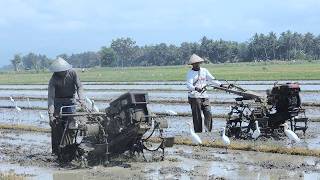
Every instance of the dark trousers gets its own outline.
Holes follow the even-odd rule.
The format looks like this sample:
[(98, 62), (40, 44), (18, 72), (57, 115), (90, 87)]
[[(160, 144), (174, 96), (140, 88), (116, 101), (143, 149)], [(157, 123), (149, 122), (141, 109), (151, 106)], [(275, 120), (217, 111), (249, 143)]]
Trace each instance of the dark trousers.
[(60, 121), (56, 121), (52, 127), (51, 125), (51, 141), (52, 149), (52, 153), (58, 155), (59, 151), (58, 149), (61, 141), (62, 136), (64, 129), (64, 124)]
[[(51, 139), (52, 149), (52, 153), (57, 154), (58, 154), (58, 148), (61, 142), (62, 137), (65, 127), (67, 121), (68, 121), (67, 117), (65, 117), (61, 119), (56, 119), (56, 123), (52, 126), (51, 127)], [(75, 104), (72, 102), (55, 102), (54, 107), (55, 105), (55, 114), (58, 115), (62, 106), (70, 106)], [(63, 108), (63, 113), (73, 113), (75, 112), (75, 108)], [(71, 141), (69, 136), (71, 136), (71, 133), (67, 132), (66, 136), (68, 136), (63, 143), (64, 144), (68, 143), (66, 142), (65, 141), (67, 140)]]
[(208, 131), (211, 132), (212, 128), (212, 117), (210, 103), (208, 98), (192, 98), (188, 97), (188, 101), (191, 106), (193, 119), (194, 131), (200, 133), (198, 132), (202, 132), (202, 122), (201, 111), (203, 112), (204, 116), (204, 123)]

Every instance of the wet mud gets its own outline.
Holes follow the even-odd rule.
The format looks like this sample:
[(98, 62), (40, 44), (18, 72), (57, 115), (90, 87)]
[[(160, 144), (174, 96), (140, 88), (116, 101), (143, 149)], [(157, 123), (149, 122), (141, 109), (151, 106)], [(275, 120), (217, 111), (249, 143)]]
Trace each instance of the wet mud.
[[(156, 154), (151, 154), (146, 152), (147, 161), (144, 160), (141, 155), (137, 155), (132, 158), (125, 154), (113, 158), (108, 168), (101, 165), (83, 169), (71, 165), (64, 167), (59, 166), (55, 156), (51, 155), (50, 144), (50, 134), (37, 132), (29, 132), (13, 130), (0, 130), (0, 166), (1, 164), (0, 172), (7, 172), (11, 169), (15, 170), (17, 174), (27, 174), (27, 177), (37, 179), (41, 177), (47, 177), (44, 179), (101, 179), (105, 178), (112, 179), (202, 179), (234, 179), (235, 176), (241, 179), (257, 179), (258, 176), (264, 177), (289, 179), (293, 178), (308, 179), (308, 177), (316, 178), (320, 178), (320, 157), (287, 155), (272, 153), (230, 150), (226, 154), (224, 149), (194, 146), (176, 145), (165, 150), (165, 161), (160, 161)], [(30, 171), (30, 169), (37, 169), (37, 171)], [(249, 171), (253, 173), (245, 173)]]
[[(320, 179), (320, 156), (304, 156), (254, 151), (246, 151), (229, 149), (227, 154), (224, 148), (204, 147), (205, 146), (176, 145), (165, 150), (165, 160), (160, 162), (159, 154), (146, 152), (147, 161), (140, 155), (130, 157), (126, 154), (115, 157), (107, 167), (100, 165), (83, 169), (78, 168), (76, 163), (61, 167), (56, 160), (55, 156), (51, 155), (50, 133), (43, 132), (25, 131), (18, 127), (30, 126), (41, 129), (48, 130), (49, 128), (46, 110), (46, 85), (0, 85), (0, 103), (11, 108), (0, 108), (0, 124), (10, 125), (14, 124), (17, 129), (0, 129), (0, 179), (8, 175), (24, 179), (137, 179)], [(190, 134), (186, 122), (192, 122), (190, 108), (186, 101), (186, 95), (184, 82), (158, 82), (122, 83), (102, 83), (93, 82), (85, 83), (87, 96), (95, 98), (98, 106), (103, 110), (109, 101), (129, 89), (150, 91), (149, 94), (151, 102), (150, 107), (152, 111), (165, 116), (169, 123), (169, 128), (163, 133), (168, 136), (176, 136), (178, 140), (185, 138), (190, 139)], [(320, 134), (318, 130), (319, 122), (310, 122), (306, 135), (298, 132), (298, 136), (303, 140), (300, 144), (289, 145), (289, 141), (285, 136), (278, 139), (260, 139), (255, 142), (231, 139), (231, 144), (248, 144), (252, 146), (280, 147), (285, 149), (296, 148), (303, 148), (307, 150), (318, 150), (320, 146)], [(235, 96), (221, 92), (214, 91), (209, 93), (212, 100), (223, 103), (212, 103), (212, 110), (215, 116), (213, 126), (213, 133), (203, 133), (199, 136), (206, 142), (221, 142), (218, 130), (225, 126), (225, 120), (217, 117), (225, 115), (229, 111), (229, 106)], [(317, 93), (320, 89), (320, 81), (302, 81), (303, 88), (302, 96), (303, 102), (312, 104), (307, 107), (307, 116), (316, 119), (320, 117), (320, 108), (315, 104), (319, 103), (320, 97)], [(244, 81), (240, 83), (245, 87), (254, 90), (261, 91), (265, 88), (272, 87), (274, 82), (264, 81)], [(18, 105), (24, 109), (20, 112), (16, 112), (7, 96), (14, 96)], [(166, 110), (175, 110), (180, 116), (171, 116), (166, 114)], [(30, 104), (26, 101), (28, 96)]]

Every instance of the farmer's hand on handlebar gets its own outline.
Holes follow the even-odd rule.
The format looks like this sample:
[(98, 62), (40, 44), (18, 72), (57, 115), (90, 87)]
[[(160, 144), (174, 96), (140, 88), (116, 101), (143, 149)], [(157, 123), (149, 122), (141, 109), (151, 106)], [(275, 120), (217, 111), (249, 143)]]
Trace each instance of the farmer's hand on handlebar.
[(52, 127), (56, 125), (56, 118), (52, 115), (54, 114), (49, 114), (49, 125)]
[(232, 84), (229, 84), (228, 87), (228, 89), (232, 88), (236, 85)]
[(235, 84), (221, 84), (220, 87), (224, 88), (229, 89), (235, 86), (233, 85)]
[(195, 87), (195, 90), (200, 93), (204, 90), (201, 88)]
[(78, 99), (79, 104), (81, 108), (86, 109), (86, 107), (85, 103), (83, 99)]
[(220, 87), (225, 88), (227, 88), (228, 90), (229, 85), (227, 84), (221, 84)]

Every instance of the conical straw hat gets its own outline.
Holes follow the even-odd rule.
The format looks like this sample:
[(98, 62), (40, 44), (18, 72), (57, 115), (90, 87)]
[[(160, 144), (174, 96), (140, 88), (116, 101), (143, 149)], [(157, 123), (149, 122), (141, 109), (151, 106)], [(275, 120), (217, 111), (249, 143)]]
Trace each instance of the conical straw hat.
[(204, 59), (203, 59), (197, 55), (195, 54), (193, 54), (190, 58), (188, 63), (189, 65), (200, 62), (204, 62)]
[(66, 61), (62, 58), (60, 56), (59, 58), (53, 61), (49, 68), (51, 72), (59, 72), (68, 70), (72, 68), (72, 65), (71, 65)]

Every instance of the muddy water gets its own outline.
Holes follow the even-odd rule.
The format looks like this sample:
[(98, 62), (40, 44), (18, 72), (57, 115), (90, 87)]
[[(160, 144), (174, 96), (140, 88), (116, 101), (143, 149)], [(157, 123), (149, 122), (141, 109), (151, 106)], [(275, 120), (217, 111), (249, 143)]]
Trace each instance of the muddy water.
[[(125, 90), (123, 89), (133, 90), (137, 90), (141, 89), (148, 90), (186, 90), (186, 86), (184, 85), (85, 85), (84, 88), (88, 90), (101, 90), (106, 89), (110, 90), (111, 89), (116, 89), (114, 90), (120, 89)], [(243, 88), (251, 90), (265, 91), (266, 89), (270, 89), (274, 86), (272, 85), (251, 85), (247, 84), (249, 85), (241, 85)], [(307, 84), (309, 85), (301, 85), (301, 90), (304, 91), (319, 91), (320, 89), (320, 85), (311, 85)]]
[[(92, 169), (78, 170), (59, 169), (50, 153), (50, 135), (45, 133), (32, 133), (0, 130), (0, 171), (4, 172), (13, 169), (19, 174), (23, 173), (36, 175), (36, 179), (104, 179), (108, 178), (119, 179), (207, 179), (217, 177), (232, 179), (236, 177), (242, 179), (320, 179), (320, 158), (281, 155), (255, 152), (231, 151), (227, 154), (222, 154), (222, 149), (182, 146), (177, 146), (166, 150), (166, 160), (162, 162), (145, 162), (140, 159), (129, 161), (129, 166), (119, 166), (108, 168), (98, 166)], [(186, 100), (186, 93), (180, 90), (185, 88), (184, 82), (143, 82), (129, 85), (120, 83), (115, 86), (111, 83), (86, 83), (86, 96), (104, 99), (112, 99), (127, 91), (120, 88), (127, 87), (138, 90), (147, 89), (151, 100)], [(0, 124), (21, 124), (49, 128), (46, 110), (29, 110), (23, 109), (20, 113), (12, 109), (0, 109)], [(47, 97), (46, 85), (32, 85), (14, 86), (2, 85), (0, 89), (1, 97), (16, 96), (39, 97), (43, 98)], [(192, 122), (191, 117), (168, 117), (169, 127), (164, 134), (168, 136), (189, 136), (189, 130), (185, 122)], [(320, 134), (318, 130), (318, 123), (310, 122), (306, 137), (299, 133), (297, 134), (302, 138), (302, 142), (294, 146), (320, 149)], [(320, 85), (320, 81), (302, 81), (304, 89), (309, 91), (302, 93), (302, 102), (319, 103), (320, 97), (316, 91)], [(190, 113), (190, 106), (186, 103), (170, 104), (150, 103), (151, 110), (157, 113), (173, 110), (179, 113)], [(214, 119), (213, 133), (201, 133), (201, 139), (219, 139), (218, 131), (225, 126), (225, 119)], [(272, 87), (273, 81), (263, 82), (242, 81), (243, 86), (255, 90), (260, 90), (264, 87)], [(232, 102), (235, 96), (223, 92), (211, 91), (210, 98), (214, 100)], [(259, 144), (275, 145), (287, 147), (289, 142), (286, 137), (279, 141), (271, 140), (260, 140), (255, 143)], [(320, 107), (307, 107), (307, 117), (320, 118)], [(229, 111), (228, 106), (220, 105), (214, 105), (212, 109), (213, 113), (223, 115)], [(46, 101), (32, 100), (29, 105), (33, 107), (46, 108)], [(17, 100), (17, 105), (23, 107), (29, 107), (28, 101), (24, 100)], [(12, 102), (2, 99), (0, 104), (6, 106), (13, 106)], [(102, 110), (108, 105), (102, 101), (95, 101)], [(95, 91), (100, 88), (108, 88), (112, 86), (115, 90)], [(24, 90), (4, 90), (8, 88), (10, 89), (20, 88)], [(44, 115), (44, 119), (40, 118), (39, 111)]]
[[(9, 100), (9, 96), (16, 97), (27, 97), (46, 98), (47, 96), (47, 91), (45, 90), (42, 91), (38, 90), (0, 90), (0, 96), (3, 97), (7, 97)], [(186, 100), (187, 98), (187, 93), (185, 92), (170, 91), (170, 92), (148, 91), (144, 91), (143, 89), (143, 91), (148, 93), (150, 99), (153, 100)], [(89, 97), (93, 97), (99, 99), (110, 99), (115, 98), (122, 94), (128, 92), (125, 90), (121, 90), (117, 91), (105, 91), (107, 92), (99, 91), (95, 92), (91, 91), (85, 91), (85, 95)], [(209, 93), (209, 95), (212, 100), (215, 100), (220, 101), (218, 100), (224, 101), (228, 100), (231, 101), (236, 97), (238, 96), (230, 94), (228, 94), (223, 92), (215, 91), (214, 91)], [(316, 93), (312, 94), (310, 95), (316, 95)]]
[[(0, 153), (4, 155), (0, 160), (0, 172), (6, 172), (12, 169), (18, 174), (24, 174), (35, 179), (110, 179), (202, 179), (219, 178), (234, 179), (316, 179), (320, 178), (320, 158), (256, 152), (232, 151), (230, 149), (228, 154), (223, 154), (224, 150), (220, 149), (201, 147), (183, 146), (177, 145), (172, 148), (167, 148), (164, 162), (154, 159), (149, 162), (144, 162), (141, 156), (131, 159), (122, 158), (122, 156), (113, 159), (118, 164), (111, 167), (96, 166), (91, 169), (81, 169), (59, 168), (53, 157), (50, 154), (49, 144), (50, 144), (48, 135), (44, 133), (20, 132), (16, 131), (0, 130)], [(147, 152), (146, 157), (152, 158)]]
[[(84, 89), (89, 91), (92, 90), (142, 90), (140, 89), (149, 90), (164, 90), (168, 91), (169, 90), (182, 91), (186, 90), (186, 86), (184, 83), (176, 84), (171, 84), (167, 83), (169, 84), (93, 84), (95, 85), (89, 84), (84, 84)], [(252, 83), (242, 84), (236, 83), (238, 84), (242, 87), (249, 90), (265, 91), (267, 89), (271, 89), (273, 86), (273, 84), (260, 83)], [(0, 89), (4, 90), (9, 89), (29, 89), (39, 90), (46, 89), (48, 85), (0, 85)], [(301, 83), (301, 90), (304, 91), (319, 91), (320, 89), (320, 84)]]
[[(144, 85), (168, 85), (166, 84), (175, 85), (184, 85), (185, 83), (185, 81), (150, 81), (146, 82), (83, 82), (83, 84), (94, 85), (106, 85), (121, 84), (125, 84)], [(253, 84), (258, 84), (273, 85), (276, 81), (229, 81), (229, 83), (240, 84), (238, 85)], [(320, 84), (320, 80), (293, 80), (295, 81), (289, 80), (282, 81), (284, 80), (280, 81), (277, 81), (280, 84), (284, 84), (288, 82), (299, 82), (299, 84)], [(224, 82), (223, 79), (221, 82), (225, 83)]]
[[(295, 147), (300, 147), (312, 149), (319, 149), (320, 147), (320, 133), (318, 130), (318, 124), (320, 123), (315, 122), (311, 122), (308, 124), (308, 128), (305, 137), (301, 131), (297, 132), (298, 136), (302, 139), (301, 143), (295, 145)], [(186, 122), (192, 122), (192, 118), (190, 117), (170, 117), (172, 118), (167, 118), (167, 119), (169, 123), (169, 128), (165, 131), (166, 135), (171, 136), (189, 136), (189, 128)], [(226, 124), (226, 123), (225, 119), (215, 118), (213, 120), (213, 132), (211, 133), (204, 133), (200, 134), (200, 137), (205, 138), (210, 138), (219, 139), (219, 132), (223, 126), (224, 128)], [(282, 137), (280, 141), (278, 140), (269, 139), (267, 140), (261, 139), (261, 143), (262, 143), (266, 145), (274, 146), (273, 145), (288, 146), (290, 142), (288, 138), (286, 137)], [(247, 141), (250, 142), (252, 141)]]
[[(47, 111), (41, 110), (28, 110), (24, 109), (20, 112), (15, 111), (17, 110), (12, 109), (0, 108), (0, 124), (15, 124), (30, 125), (40, 127), (48, 127), (48, 116)], [(40, 112), (43, 116), (43, 119), (40, 115)]]
[[(184, 85), (185, 83), (185, 81), (146, 81), (132, 82), (128, 82), (122, 81), (124, 82), (81, 82), (85, 85)], [(320, 80), (283, 80), (279, 81), (259, 80), (257, 81), (251, 80), (247, 81), (229, 81), (229, 83), (237, 84), (242, 85), (250, 84), (253, 85), (274, 85), (275, 81), (276, 82), (279, 84), (284, 84), (288, 82), (297, 82), (302, 85), (311, 84), (320, 84)], [(32, 84), (38, 86), (40, 85), (47, 86), (47, 84)], [(219, 80), (223, 83), (225, 83), (225, 81), (223, 80)], [(9, 84), (0, 84), (6, 86)]]
[(52, 179), (54, 171), (46, 168), (42, 168), (34, 166), (20, 166), (19, 164), (3, 163), (0, 160), (0, 174), (1, 172), (3, 173), (11, 171), (12, 173), (12, 171), (16, 174), (24, 176), (27, 179), (39, 179), (48, 180)]
[[(149, 106), (152, 111), (156, 113), (164, 113), (169, 110), (172, 110), (177, 112), (178, 113), (191, 114), (190, 110), (190, 106), (186, 101), (185, 103), (173, 104), (163, 103), (165, 104), (159, 103), (150, 103)], [(47, 101), (37, 100), (33, 100), (28, 102), (27, 100), (16, 100), (16, 104), (20, 107), (33, 108), (47, 108)], [(229, 107), (230, 105), (219, 104), (215, 104), (214, 106), (213, 104), (211, 109), (213, 114), (220, 115), (226, 115), (229, 111)], [(307, 106), (305, 107), (306, 111), (306, 115), (311, 118), (315, 119), (320, 117), (320, 107)], [(109, 106), (107, 102), (100, 101), (96, 101), (95, 105), (97, 105), (99, 109), (103, 110), (107, 107)], [(14, 103), (4, 99), (0, 99), (0, 104), (4, 107), (3, 105), (7, 106), (11, 106), (14, 107)]]
[[(142, 90), (148, 93), (150, 100), (165, 101), (187, 101), (187, 96), (186, 92), (182, 91), (167, 91), (163, 92), (159, 91), (148, 91)], [(0, 98), (7, 98), (9, 101), (9, 96), (16, 97), (25, 97), (24, 99), (26, 100), (26, 97), (33, 98), (47, 98), (47, 90), (0, 90)], [(90, 91), (85, 91), (85, 95), (91, 98), (100, 99), (104, 99), (108, 100), (113, 99), (128, 91), (126, 90), (104, 91), (92, 91), (88, 90)], [(209, 91), (209, 97), (211, 101), (224, 102), (234, 102), (234, 98), (238, 96), (219, 91)], [(319, 104), (320, 100), (319, 92), (301, 92), (300, 94), (303, 103), (315, 103)], [(261, 93), (264, 94), (266, 93)]]
[[(26, 125), (30, 125), (43, 128), (49, 128), (48, 121), (48, 117), (46, 111), (42, 110), (24, 110), (19, 113), (12, 109), (0, 109), (0, 124), (13, 124)], [(189, 128), (186, 122), (192, 122), (192, 117), (183, 117), (179, 116), (173, 117), (168, 116), (164, 119), (168, 120), (169, 126), (164, 132), (166, 136), (189, 136)], [(303, 147), (307, 147), (311, 149), (320, 149), (320, 134), (317, 129), (319, 122), (311, 122), (308, 124), (308, 128), (305, 138), (300, 131), (298, 134), (303, 139), (302, 143), (296, 146)], [(205, 133), (201, 135), (205, 138), (215, 138), (219, 137), (218, 131), (223, 127), (225, 127), (225, 119), (214, 118), (213, 125), (213, 133)], [(281, 144), (284, 146), (288, 145), (289, 141), (285, 138), (284, 141), (273, 141), (271, 140), (267, 142), (271, 144)], [(39, 114), (39, 111), (45, 117), (42, 119)]]

